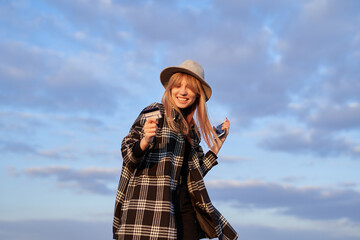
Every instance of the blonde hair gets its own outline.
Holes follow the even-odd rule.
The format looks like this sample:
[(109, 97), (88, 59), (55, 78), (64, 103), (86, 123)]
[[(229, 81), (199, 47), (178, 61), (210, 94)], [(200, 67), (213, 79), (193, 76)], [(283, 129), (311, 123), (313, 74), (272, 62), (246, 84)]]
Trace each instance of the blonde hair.
[[(184, 73), (174, 73), (170, 78), (162, 98), (162, 102), (165, 108), (166, 120), (171, 129), (177, 131), (181, 131), (185, 136), (189, 134), (191, 127), (189, 123), (195, 123), (195, 131), (199, 138), (201, 134), (205, 142), (209, 148), (216, 143), (217, 140), (219, 140), (211, 124), (207, 113), (206, 102), (206, 96), (202, 86), (199, 80), (192, 76), (188, 74)], [(188, 86), (197, 96), (197, 100), (193, 103), (190, 115), (196, 111), (196, 123), (193, 117), (190, 119), (185, 119), (180, 110), (176, 105), (171, 95), (171, 91), (174, 86), (180, 83), (183, 79), (186, 80)], [(181, 117), (180, 125), (176, 125), (174, 117), (172, 114), (173, 109), (178, 112)], [(200, 133), (198, 128), (198, 127), (200, 128)]]

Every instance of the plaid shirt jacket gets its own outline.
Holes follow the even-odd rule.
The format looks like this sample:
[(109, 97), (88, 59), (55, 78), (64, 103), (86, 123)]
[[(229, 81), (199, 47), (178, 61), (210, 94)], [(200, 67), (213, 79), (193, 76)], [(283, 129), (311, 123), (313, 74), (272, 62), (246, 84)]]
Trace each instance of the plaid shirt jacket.
[[(113, 238), (121, 240), (168, 240), (177, 238), (177, 232), (175, 220), (174, 200), (184, 154), (185, 140), (183, 135), (170, 129), (165, 119), (165, 114), (163, 105), (159, 103), (154, 103), (143, 110), (159, 106), (162, 116), (158, 121), (159, 127), (154, 142), (141, 158), (135, 158), (133, 148), (135, 144), (143, 138), (143, 129), (146, 119), (143, 113), (138, 116), (131, 128), (129, 133), (123, 140), (121, 149), (123, 158), (123, 165), (116, 197), (113, 226)], [(189, 160), (189, 175), (187, 183), (190, 195), (194, 206), (202, 216), (212, 223), (214, 232), (220, 240), (234, 240), (239, 237), (235, 231), (221, 214), (213, 207), (206, 190), (203, 178), (210, 169), (217, 164), (217, 156), (210, 151), (205, 156), (200, 145), (200, 140), (195, 134), (191, 134), (193, 143)], [(199, 238), (208, 237), (201, 231)], [(175, 120), (179, 116), (174, 114)]]

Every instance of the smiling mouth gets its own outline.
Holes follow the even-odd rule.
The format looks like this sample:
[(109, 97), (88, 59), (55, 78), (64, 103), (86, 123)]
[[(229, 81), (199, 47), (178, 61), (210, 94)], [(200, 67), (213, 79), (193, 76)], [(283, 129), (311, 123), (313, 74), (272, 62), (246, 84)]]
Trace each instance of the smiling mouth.
[(188, 100), (188, 98), (178, 97), (177, 96), (178, 101), (183, 102), (189, 101)]

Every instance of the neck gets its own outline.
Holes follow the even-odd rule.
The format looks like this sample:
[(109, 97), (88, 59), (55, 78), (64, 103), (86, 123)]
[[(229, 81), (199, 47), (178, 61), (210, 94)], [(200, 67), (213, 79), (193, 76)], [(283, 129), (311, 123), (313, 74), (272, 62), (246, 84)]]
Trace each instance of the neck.
[(194, 114), (195, 110), (195, 105), (193, 105), (191, 106), (186, 108), (180, 109), (181, 113), (188, 123), (190, 124)]
[(192, 106), (189, 107), (181, 109), (180, 110), (182, 114), (186, 119), (187, 117), (191, 112), (192, 110)]

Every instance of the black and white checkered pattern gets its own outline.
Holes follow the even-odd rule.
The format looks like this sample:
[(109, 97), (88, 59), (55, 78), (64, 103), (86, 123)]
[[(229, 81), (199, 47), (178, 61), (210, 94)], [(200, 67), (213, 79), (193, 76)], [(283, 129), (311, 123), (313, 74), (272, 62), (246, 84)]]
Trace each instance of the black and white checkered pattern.
[[(165, 115), (163, 104), (154, 103), (144, 109), (159, 107), (163, 117), (159, 120), (159, 127), (154, 142), (146, 151), (144, 156), (138, 159), (134, 156), (133, 147), (143, 136), (143, 126), (146, 120), (142, 112), (135, 121), (129, 133), (123, 140), (121, 149), (123, 158), (123, 165), (116, 197), (113, 226), (113, 238), (121, 240), (168, 240), (177, 238), (177, 231), (175, 221), (174, 198), (182, 164), (185, 146), (184, 136), (180, 133), (171, 130), (164, 119)], [(215, 223), (215, 229), (220, 240), (230, 240), (238, 238), (237, 234), (227, 221), (213, 206), (206, 190), (203, 178), (210, 169), (217, 164), (216, 155), (209, 151), (205, 156), (200, 145), (200, 139), (194, 135), (189, 166), (188, 189), (194, 205), (205, 215)]]

